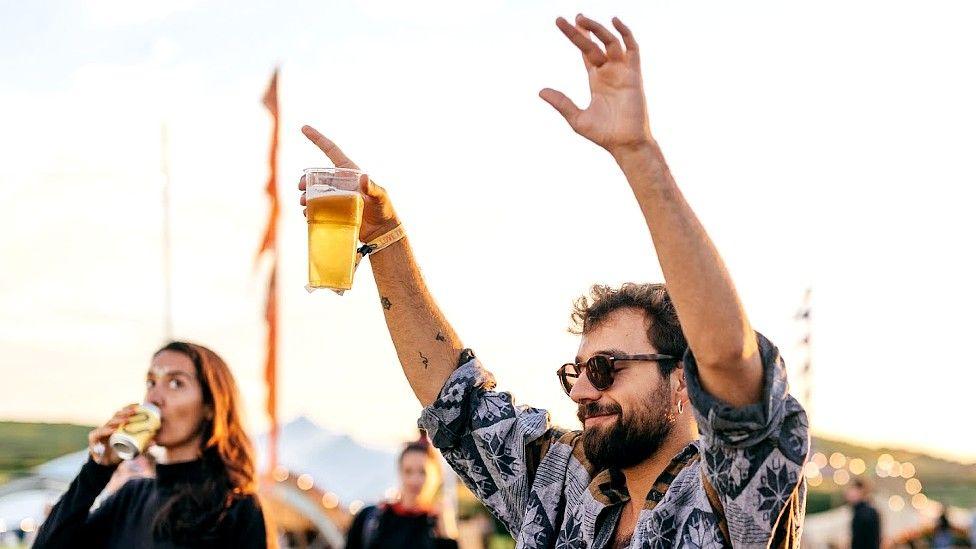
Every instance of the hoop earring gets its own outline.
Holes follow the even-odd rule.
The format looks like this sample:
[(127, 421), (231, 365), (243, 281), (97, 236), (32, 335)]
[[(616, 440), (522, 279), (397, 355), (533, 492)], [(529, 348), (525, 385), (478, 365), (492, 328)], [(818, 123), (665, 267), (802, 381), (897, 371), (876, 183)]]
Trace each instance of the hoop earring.
[(677, 404), (677, 407), (678, 415), (681, 415), (683, 412), (683, 401), (679, 400)]

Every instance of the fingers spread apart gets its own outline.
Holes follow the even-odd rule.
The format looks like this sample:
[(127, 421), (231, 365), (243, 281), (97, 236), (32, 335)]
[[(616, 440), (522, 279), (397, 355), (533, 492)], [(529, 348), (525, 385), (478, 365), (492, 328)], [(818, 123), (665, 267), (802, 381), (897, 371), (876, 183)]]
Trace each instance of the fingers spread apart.
[[(575, 18), (575, 26), (562, 17), (556, 19), (556, 25), (560, 30), (583, 54), (584, 62), (589, 66), (600, 67), (609, 60), (625, 60), (625, 53), (637, 53), (638, 46), (629, 28), (618, 18), (614, 17), (611, 22), (620, 35), (620, 39), (606, 27), (594, 20), (580, 14)], [(602, 44), (603, 48), (591, 38), (591, 33), (597, 37)]]
[(556, 19), (556, 25), (565, 36), (582, 52), (585, 62), (596, 67), (603, 65), (607, 60), (607, 55), (598, 45), (588, 38), (578, 29), (563, 18), (561, 17)]
[(593, 33), (604, 45), (606, 49), (606, 54), (609, 59), (623, 59), (624, 53), (623, 47), (616, 36), (599, 23), (582, 15), (578, 15), (576, 21), (579, 26)]

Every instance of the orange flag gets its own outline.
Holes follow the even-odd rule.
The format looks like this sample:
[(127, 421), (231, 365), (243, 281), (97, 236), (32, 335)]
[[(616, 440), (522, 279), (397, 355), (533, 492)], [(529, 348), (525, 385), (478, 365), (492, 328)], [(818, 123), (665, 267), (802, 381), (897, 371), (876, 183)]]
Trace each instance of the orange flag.
[(266, 252), (272, 257), (272, 265), (268, 283), (268, 291), (266, 301), (265, 317), (267, 324), (267, 352), (264, 373), (267, 393), (266, 408), (269, 417), (270, 427), (268, 445), (268, 472), (274, 471), (277, 465), (278, 430), (276, 372), (277, 340), (277, 295), (276, 282), (278, 261), (277, 246), (277, 222), (279, 214), (279, 207), (277, 195), (277, 155), (279, 143), (279, 117), (277, 87), (279, 70), (275, 68), (268, 88), (263, 97), (263, 104), (272, 114), (272, 135), (269, 156), (269, 175), (266, 186), (266, 191), (270, 204), (269, 215), (264, 235), (255, 259), (257, 264)]

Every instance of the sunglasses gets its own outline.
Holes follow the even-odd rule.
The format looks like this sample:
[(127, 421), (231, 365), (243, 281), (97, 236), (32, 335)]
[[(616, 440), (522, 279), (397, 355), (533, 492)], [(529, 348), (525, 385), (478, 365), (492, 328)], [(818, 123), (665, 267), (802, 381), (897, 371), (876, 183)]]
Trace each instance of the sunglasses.
[(561, 366), (556, 372), (564, 391), (568, 395), (584, 370), (591, 384), (598, 390), (602, 391), (608, 389), (614, 381), (614, 375), (617, 370), (615, 366), (615, 362), (630, 361), (676, 362), (681, 360), (674, 356), (661, 354), (610, 355), (596, 354), (584, 363), (567, 363)]

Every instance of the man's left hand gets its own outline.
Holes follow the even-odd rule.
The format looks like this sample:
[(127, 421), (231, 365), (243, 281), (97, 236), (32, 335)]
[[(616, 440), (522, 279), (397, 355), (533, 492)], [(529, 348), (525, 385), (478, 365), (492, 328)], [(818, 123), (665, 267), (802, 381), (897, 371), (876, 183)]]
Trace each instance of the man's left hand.
[[(612, 21), (621, 39), (598, 23), (580, 14), (573, 25), (561, 17), (556, 20), (556, 25), (571, 42), (581, 51), (590, 86), (591, 101), (585, 110), (579, 108), (563, 93), (549, 88), (543, 89), (539, 95), (559, 112), (576, 132), (607, 150), (614, 155), (652, 143), (641, 76), (638, 46), (630, 30), (616, 17)], [(603, 45), (603, 49), (591, 38), (594, 34)]]

